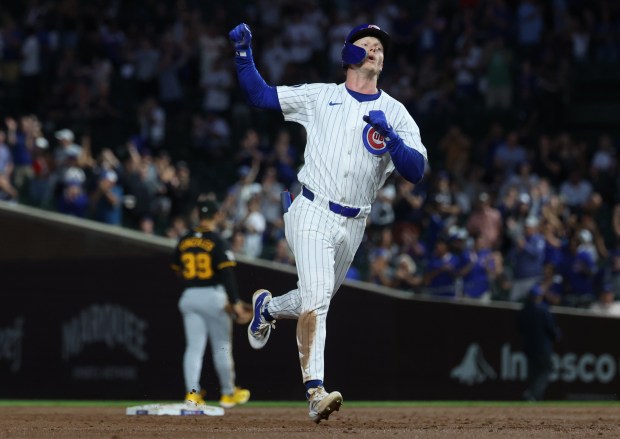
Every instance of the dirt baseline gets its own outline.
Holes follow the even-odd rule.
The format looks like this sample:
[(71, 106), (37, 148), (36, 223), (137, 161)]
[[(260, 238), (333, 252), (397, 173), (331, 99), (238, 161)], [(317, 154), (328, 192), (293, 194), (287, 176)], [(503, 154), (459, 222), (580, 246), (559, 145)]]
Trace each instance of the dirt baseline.
[(620, 438), (620, 409), (613, 407), (559, 407), (541, 406), (513, 407), (480, 407), (462, 408), (444, 407), (358, 408), (345, 405), (327, 421), (317, 425), (307, 419), (305, 408), (269, 408), (239, 407), (229, 410), (222, 417), (200, 416), (126, 416), (124, 408), (29, 407), (0, 407), (0, 438), (105, 438), (110, 439), (133, 438), (299, 438), (335, 437), (386, 438), (544, 438)]

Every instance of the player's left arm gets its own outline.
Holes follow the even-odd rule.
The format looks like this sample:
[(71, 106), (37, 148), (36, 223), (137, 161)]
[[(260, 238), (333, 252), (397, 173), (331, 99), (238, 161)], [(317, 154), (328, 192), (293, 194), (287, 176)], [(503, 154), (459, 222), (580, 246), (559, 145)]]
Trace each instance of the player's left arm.
[[(373, 126), (384, 138), (389, 153), (396, 169), (404, 178), (413, 183), (419, 183), (422, 179), (424, 175), (426, 164), (425, 149), (420, 140), (419, 132), (413, 120), (401, 122), (397, 130), (388, 122), (386, 116), (382, 110), (371, 110), (368, 115), (363, 116), (363, 120)], [(407, 143), (399, 134), (397, 131), (401, 131), (407, 139)]]
[(178, 276), (181, 277), (182, 271), (182, 265), (179, 246), (181, 240), (177, 244), (174, 251), (173, 257), (170, 263), (170, 267), (173, 272)]
[(237, 281), (235, 274), (236, 261), (232, 252), (226, 248), (226, 243), (219, 237), (214, 239), (215, 245), (212, 251), (211, 255), (213, 267), (219, 274), (221, 282), (224, 287), (230, 303), (234, 304), (240, 300)]

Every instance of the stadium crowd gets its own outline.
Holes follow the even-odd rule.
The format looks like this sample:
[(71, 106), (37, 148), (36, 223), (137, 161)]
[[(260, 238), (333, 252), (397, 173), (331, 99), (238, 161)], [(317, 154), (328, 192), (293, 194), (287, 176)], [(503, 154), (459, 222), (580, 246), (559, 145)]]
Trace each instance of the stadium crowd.
[(0, 198), (176, 239), (197, 222), (191, 211), (199, 195), (220, 199), (228, 216), (222, 229), (236, 253), (294, 265), (284, 237), (279, 192), (300, 190), (295, 174), (303, 162), (304, 131), (271, 113), (251, 109), (237, 89), (228, 32), (241, 16), (253, 29), (256, 61), (270, 84), (293, 84), (305, 81), (342, 82), (340, 51), (346, 34), (357, 24), (372, 21), (388, 32), (394, 40), (393, 56), (388, 55), (379, 85), (404, 103), (420, 127), (430, 160), (424, 182), (413, 186), (395, 173), (381, 190), (368, 220), (367, 234), (348, 277), (411, 292), (439, 297), (521, 301), (534, 284), (541, 284), (547, 303), (613, 312), (620, 297), (620, 182), (617, 156), (620, 141), (609, 131), (584, 139), (572, 131), (565, 117), (570, 100), (570, 67), (582, 63), (603, 67), (620, 61), (620, 4), (611, 0), (538, 0), (316, 1), (262, 0), (211, 4), (189, 1), (29, 0), (0, 10)]

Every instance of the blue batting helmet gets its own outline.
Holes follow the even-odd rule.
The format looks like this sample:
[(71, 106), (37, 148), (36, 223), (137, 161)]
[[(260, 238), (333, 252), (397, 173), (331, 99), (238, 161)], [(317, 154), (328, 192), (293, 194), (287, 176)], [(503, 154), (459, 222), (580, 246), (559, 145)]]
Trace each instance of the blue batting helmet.
[(357, 64), (363, 61), (366, 55), (366, 51), (362, 48), (354, 45), (354, 42), (366, 36), (372, 36), (380, 40), (383, 46), (384, 53), (387, 53), (391, 47), (391, 39), (387, 33), (379, 28), (379, 26), (372, 24), (362, 24), (352, 29), (346, 39), (342, 51), (342, 60), (343, 66), (351, 64)]

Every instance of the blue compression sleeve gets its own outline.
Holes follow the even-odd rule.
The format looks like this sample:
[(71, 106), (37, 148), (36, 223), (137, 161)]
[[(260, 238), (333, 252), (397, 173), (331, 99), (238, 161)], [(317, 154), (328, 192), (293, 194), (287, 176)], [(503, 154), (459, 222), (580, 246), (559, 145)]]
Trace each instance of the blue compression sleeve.
[(403, 141), (399, 136), (397, 138), (388, 142), (388, 150), (396, 169), (404, 178), (413, 183), (418, 183), (423, 179), (425, 168), (425, 157), (418, 151), (405, 145)]
[(251, 105), (259, 108), (275, 110), (281, 111), (281, 107), (278, 100), (277, 91), (275, 87), (267, 85), (257, 70), (253, 61), (251, 48), (237, 53), (235, 60), (239, 82), (247, 97), (248, 101)]

